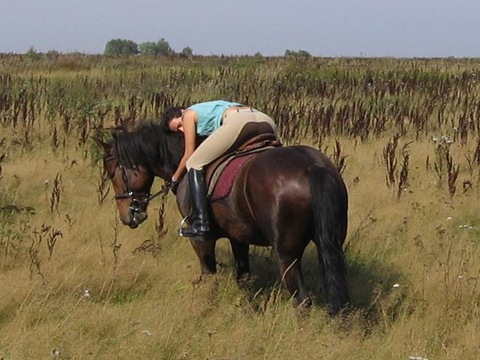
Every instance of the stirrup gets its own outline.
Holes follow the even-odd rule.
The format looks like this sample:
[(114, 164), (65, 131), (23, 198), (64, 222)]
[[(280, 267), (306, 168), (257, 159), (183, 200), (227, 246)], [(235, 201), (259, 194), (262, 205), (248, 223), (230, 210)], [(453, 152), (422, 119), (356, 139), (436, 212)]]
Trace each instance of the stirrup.
[(187, 221), (188, 217), (189, 216), (187, 216), (182, 219), (182, 220), (179, 227), (178, 234), (183, 237), (194, 238), (205, 240), (208, 233), (208, 231), (202, 232), (201, 232), (197, 235), (193, 235), (189, 236), (185, 235), (184, 230), (186, 230), (190, 225), (184, 226)]
[(183, 237), (184, 237), (183, 230), (185, 227), (185, 223), (186, 223), (188, 218), (190, 217), (186, 216), (181, 220), (178, 231), (178, 234)]

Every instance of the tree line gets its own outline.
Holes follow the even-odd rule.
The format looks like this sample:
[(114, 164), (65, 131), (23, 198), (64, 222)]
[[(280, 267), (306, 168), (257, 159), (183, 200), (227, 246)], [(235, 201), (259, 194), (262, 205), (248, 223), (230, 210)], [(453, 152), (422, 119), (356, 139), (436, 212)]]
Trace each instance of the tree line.
[(150, 55), (172, 55), (179, 54), (188, 57), (193, 55), (193, 50), (189, 47), (183, 48), (181, 52), (177, 53), (174, 50), (164, 38), (162, 38), (156, 42), (150, 41), (138, 44), (132, 40), (122, 39), (113, 39), (108, 41), (105, 47), (104, 54), (107, 55), (133, 55), (137, 54)]
[[(123, 39), (112, 39), (107, 42), (104, 53), (106, 55), (133, 55), (137, 54), (150, 55), (181, 55), (187, 57), (193, 56), (193, 50), (189, 47), (185, 47), (178, 53), (171, 48), (169, 42), (162, 38), (156, 42), (146, 42), (139, 44), (131, 40)], [(308, 51), (304, 50), (295, 51), (286, 49), (284, 56), (289, 57), (310, 57), (311, 55)], [(256, 53), (255, 56), (261, 56), (261, 53)]]
[[(180, 52), (176, 52), (164, 38), (162, 38), (156, 42), (150, 41), (138, 44), (132, 40), (122, 39), (112, 39), (107, 42), (104, 51), (104, 55), (134, 55), (138, 54), (147, 55), (158, 55), (162, 56), (177, 55), (188, 57), (194, 56), (193, 51), (190, 47), (183, 48)], [(44, 53), (37, 51), (32, 45), (27, 50), (26, 55), (33, 60), (37, 60), (45, 56), (48, 58), (56, 58), (62, 54), (58, 50), (49, 50), (48, 52)], [(287, 49), (284, 54), (285, 57), (307, 58), (312, 56), (307, 50), (300, 50), (296, 51)], [(252, 56), (259, 57), (263, 56), (259, 51)], [(74, 54), (83, 54), (80, 52), (74, 52)]]

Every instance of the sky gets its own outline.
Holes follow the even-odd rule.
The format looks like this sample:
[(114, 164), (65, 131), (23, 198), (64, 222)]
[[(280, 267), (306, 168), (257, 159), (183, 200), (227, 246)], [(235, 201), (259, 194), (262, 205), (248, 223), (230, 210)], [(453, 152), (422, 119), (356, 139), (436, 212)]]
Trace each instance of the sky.
[(190, 47), (196, 55), (251, 55), (259, 53), (265, 56), (283, 56), (286, 50), (296, 51), (305, 50), (314, 56), (343, 57), (480, 57), (480, 0), (235, 0), (32, 0), (0, 0), (0, 53), (24, 53), (32, 48), (40, 53), (55, 50), (62, 53), (79, 52), (90, 54), (103, 53), (106, 43), (113, 39), (127, 39), (139, 44), (164, 38), (175, 51), (179, 52), (186, 47)]

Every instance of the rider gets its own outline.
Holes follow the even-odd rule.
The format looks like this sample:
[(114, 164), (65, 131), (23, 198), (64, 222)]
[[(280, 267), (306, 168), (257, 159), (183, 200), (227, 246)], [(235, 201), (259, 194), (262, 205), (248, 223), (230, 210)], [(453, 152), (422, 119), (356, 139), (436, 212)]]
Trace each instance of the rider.
[[(247, 139), (263, 133), (271, 133), (276, 135), (276, 125), (269, 116), (257, 110), (243, 104), (221, 100), (194, 104), (188, 108), (180, 107), (174, 107), (167, 110), (163, 116), (163, 121), (167, 130), (173, 132), (180, 132), (184, 134), (185, 147), (184, 154), (178, 166), (171, 179), (172, 183), (176, 183), (187, 169), (192, 205), (192, 223), (181, 231), (181, 236), (196, 237), (200, 240), (205, 240), (206, 235), (209, 231), (209, 223), (207, 207), (206, 188), (204, 174), (204, 167), (230, 150), (234, 150), (233, 146), (242, 134), (242, 139), (246, 135)], [(208, 137), (196, 148), (197, 135)], [(256, 125), (246, 128), (247, 123)]]

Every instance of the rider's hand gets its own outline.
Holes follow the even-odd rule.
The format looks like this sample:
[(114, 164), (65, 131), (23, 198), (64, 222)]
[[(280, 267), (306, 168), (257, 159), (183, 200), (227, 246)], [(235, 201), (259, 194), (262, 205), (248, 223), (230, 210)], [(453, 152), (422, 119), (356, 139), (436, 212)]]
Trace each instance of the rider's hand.
[(172, 178), (170, 182), (169, 180), (166, 184), (166, 185), (174, 194), (176, 191), (176, 189), (179, 183), (179, 180), (178, 180), (173, 177)]

